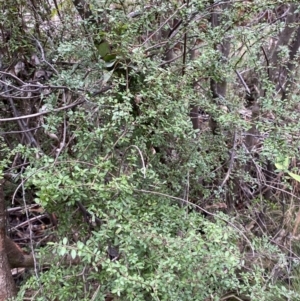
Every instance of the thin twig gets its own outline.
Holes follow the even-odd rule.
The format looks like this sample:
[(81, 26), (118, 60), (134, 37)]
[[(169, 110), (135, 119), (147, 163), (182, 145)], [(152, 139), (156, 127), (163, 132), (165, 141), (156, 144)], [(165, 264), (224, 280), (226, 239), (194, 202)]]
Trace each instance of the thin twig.
[(166, 21), (161, 24), (158, 29), (151, 34), (141, 45), (142, 46), (143, 46), (160, 30), (171, 20), (169, 19), (172, 19), (178, 12), (179, 11), (184, 7), (187, 5), (185, 4), (184, 4), (180, 6), (170, 17), (166, 19)]
[[(123, 164), (126, 156), (125, 156), (128, 149), (132, 147), (136, 148), (138, 151), (140, 155), (143, 167), (142, 170), (144, 177), (145, 179), (146, 177), (146, 168), (143, 156), (141, 150), (135, 145), (129, 145), (131, 146), (127, 147), (124, 153), (121, 165), (120, 166), (120, 170), (121, 170)], [(119, 170), (119, 175), (120, 173), (120, 172)]]
[(52, 64), (51, 64), (46, 60), (44, 50), (41, 44), (37, 38), (36, 38), (32, 35), (31, 35), (32, 37), (36, 42), (40, 50), (42, 58), (42, 62), (43, 61), (58, 75), (59, 73)]
[(57, 109), (49, 110), (33, 114), (21, 116), (17, 117), (0, 119), (0, 122), (14, 121), (23, 119), (32, 118), (48, 114), (50, 113), (62, 111), (76, 106), (85, 102), (85, 99), (81, 99), (83, 100), (78, 101), (71, 104)]
[(233, 145), (230, 158), (229, 167), (225, 177), (221, 185), (221, 189), (223, 187), (228, 180), (230, 176), (231, 172), (233, 168), (234, 161), (236, 153), (237, 137), (236, 131), (234, 132)]
[(37, 262), (33, 245), (33, 238), (32, 223), (30, 222), (29, 215), (29, 211), (27, 206), (25, 188), (25, 183), (23, 177), (21, 177), (21, 183), (23, 199), (23, 203), (25, 208), (26, 217), (28, 222), (28, 226), (30, 238), (30, 244), (31, 252), (34, 263), (34, 268), (36, 279), (40, 280), (39, 277), (37, 266)]
[(38, 127), (27, 129), (28, 130), (17, 131), (1, 132), (0, 131), (0, 135), (4, 135), (15, 134), (19, 134), (31, 131), (34, 131), (42, 127), (43, 126), (38, 126)]
[(189, 205), (198, 209), (207, 214), (223, 221), (238, 231), (245, 239), (248, 243), (252, 251), (253, 257), (255, 253), (254, 250), (254, 249), (250, 241), (244, 233), (236, 226), (233, 223), (218, 215), (210, 212), (206, 210), (200, 206), (193, 203), (184, 199), (177, 197), (172, 196), (167, 194), (154, 191), (145, 190), (141, 189), (135, 189), (135, 191), (144, 193), (148, 193), (165, 197), (183, 202)]

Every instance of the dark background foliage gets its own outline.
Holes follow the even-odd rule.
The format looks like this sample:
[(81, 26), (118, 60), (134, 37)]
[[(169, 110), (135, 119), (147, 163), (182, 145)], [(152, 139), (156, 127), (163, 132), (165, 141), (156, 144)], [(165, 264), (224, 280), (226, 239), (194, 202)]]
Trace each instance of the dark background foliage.
[[(29, 248), (37, 263), (30, 275), (24, 276), (17, 298), (68, 300), (295, 300), (299, 299), (298, 270), (299, 181), (299, 97), (298, 68), (300, 39), (299, 4), (295, 0), (284, 4), (280, 1), (113, 1), (23, 1), (10, 0), (1, 3), (0, 26), (0, 155), (5, 197), (0, 200), (8, 210), (8, 235)], [(15, 210), (24, 212), (16, 218)], [(5, 257), (5, 249), (0, 252)]]

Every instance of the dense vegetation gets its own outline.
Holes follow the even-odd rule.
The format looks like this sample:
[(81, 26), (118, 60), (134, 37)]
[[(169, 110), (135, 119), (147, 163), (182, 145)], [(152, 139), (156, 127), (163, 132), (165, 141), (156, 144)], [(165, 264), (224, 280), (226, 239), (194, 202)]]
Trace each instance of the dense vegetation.
[[(1, 0), (0, 30), (0, 166), (0, 263), (5, 262), (9, 251), (4, 249), (4, 208), (22, 207), (27, 217), (26, 239), (34, 257), (35, 267), (22, 279), (17, 297), (6, 264), (0, 265), (0, 300), (12, 295), (18, 300), (161, 300), (229, 300), (299, 300), (299, 189), (299, 130), (300, 126), (299, 87), (300, 6), (297, 1), (284, 2), (277, 0), (213, 1), (205, 0), (143, 1), (75, 0), (69, 1)], [(55, 227), (36, 233), (30, 218), (30, 207), (38, 203), (52, 219)], [(13, 228), (7, 225), (13, 238)]]

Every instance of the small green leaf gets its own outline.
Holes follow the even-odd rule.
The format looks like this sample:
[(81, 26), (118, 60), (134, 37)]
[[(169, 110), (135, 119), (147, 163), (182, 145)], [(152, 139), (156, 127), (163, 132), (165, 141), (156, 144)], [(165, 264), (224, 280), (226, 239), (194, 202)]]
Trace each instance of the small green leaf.
[(100, 42), (100, 44), (96, 45), (99, 55), (103, 58), (104, 57), (110, 52), (110, 47), (108, 42), (104, 40), (105, 41)]
[(109, 71), (111, 72), (104, 72), (103, 79), (103, 84), (106, 84), (111, 77), (113, 73), (113, 71)]
[(116, 230), (116, 234), (118, 234), (122, 231), (122, 227), (120, 227)]
[(276, 160), (275, 167), (279, 170), (280, 170), (284, 171), (288, 169), (289, 165), (289, 157), (285, 157), (287, 158), (277, 158)]
[(77, 254), (76, 250), (74, 249), (72, 249), (71, 254), (72, 259), (75, 259)]
[[(105, 63), (105, 67), (108, 68), (114, 67), (112, 66), (115, 64), (116, 60), (114, 59), (112, 60), (110, 60)], [(105, 57), (105, 59), (110, 56), (108, 55)]]
[(77, 248), (81, 250), (82, 248), (83, 250), (84, 244), (80, 241), (78, 241), (77, 244)]
[(59, 252), (59, 255), (63, 256), (67, 253), (67, 249), (64, 247), (62, 247)]
[(300, 175), (295, 174), (291, 172), (288, 172), (288, 173), (290, 176), (291, 177), (297, 181), (300, 182)]

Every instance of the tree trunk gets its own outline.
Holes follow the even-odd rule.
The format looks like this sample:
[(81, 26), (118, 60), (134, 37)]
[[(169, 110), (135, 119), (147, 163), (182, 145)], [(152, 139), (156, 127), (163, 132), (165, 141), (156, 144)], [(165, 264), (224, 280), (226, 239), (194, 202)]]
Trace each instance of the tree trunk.
[(5, 247), (6, 234), (5, 232), (6, 220), (5, 205), (3, 189), (4, 181), (0, 179), (0, 301), (3, 301), (16, 295), (16, 289), (14, 281), (11, 272), (6, 252)]
[[(210, 83), (212, 96), (215, 103), (218, 104), (222, 103), (226, 97), (227, 87), (227, 81), (225, 78), (221, 80), (217, 81), (212, 77)], [(223, 3), (213, 9), (211, 16), (211, 27), (214, 29), (221, 26), (222, 19), (226, 18), (222, 11), (227, 9), (231, 6), (230, 1), (224, 1)], [(227, 60), (229, 56), (230, 50), (230, 38), (225, 36), (220, 43), (214, 45), (215, 49), (219, 52), (220, 56), (220, 62), (221, 62), (220, 66), (227, 64)], [(210, 127), (214, 135), (218, 127), (216, 120), (212, 116), (210, 120)]]

